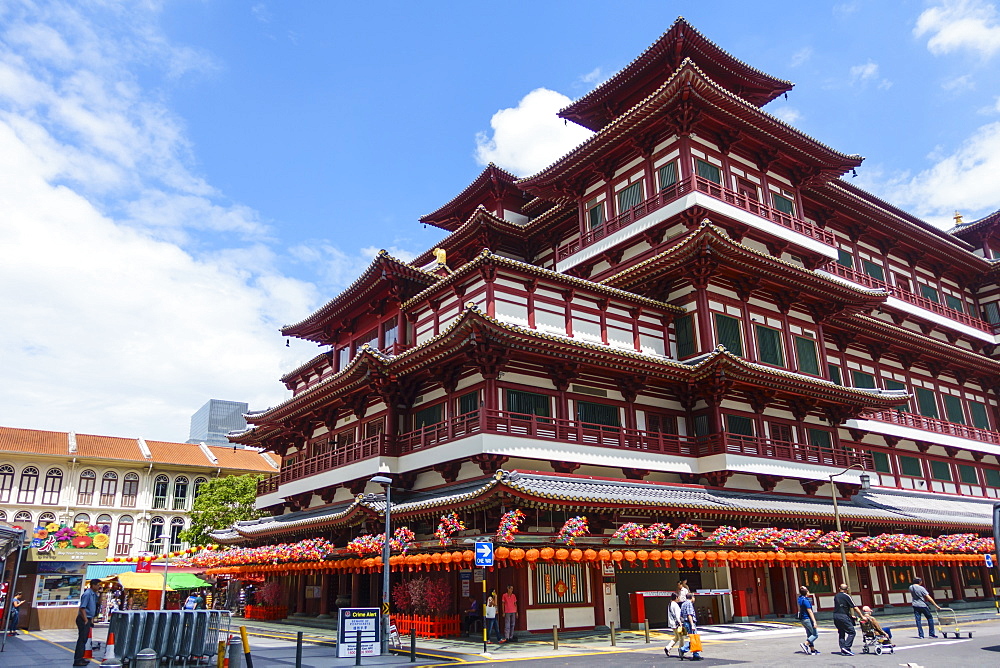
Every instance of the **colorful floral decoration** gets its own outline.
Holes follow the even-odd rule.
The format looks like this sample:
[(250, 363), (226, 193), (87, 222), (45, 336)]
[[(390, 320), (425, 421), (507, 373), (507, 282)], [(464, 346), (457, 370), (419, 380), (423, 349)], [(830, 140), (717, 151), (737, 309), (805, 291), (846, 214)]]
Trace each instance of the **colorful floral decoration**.
[(815, 544), (820, 547), (831, 549), (839, 547), (842, 543), (846, 545), (851, 541), (851, 535), (849, 532), (839, 531), (831, 531), (815, 541)]
[(729, 525), (722, 525), (713, 530), (706, 540), (708, 541), (717, 543), (721, 545), (730, 545), (735, 544), (734, 540), (737, 532), (737, 528)]
[(702, 530), (698, 525), (692, 524), (682, 524), (673, 530), (672, 538), (676, 540), (691, 540), (696, 538), (702, 534)]
[(623, 540), (630, 545), (644, 537), (645, 533), (645, 529), (639, 524), (633, 522), (629, 522), (620, 526), (614, 533), (612, 538)]
[(507, 512), (502, 516), (496, 534), (498, 541), (502, 543), (509, 543), (515, 541), (515, 535), (519, 532), (519, 527), (525, 516), (524, 512), (518, 508)]
[(441, 546), (449, 546), (452, 542), (451, 536), (457, 532), (465, 530), (466, 527), (456, 512), (441, 517), (435, 534)]
[(401, 553), (406, 554), (412, 547), (415, 541), (415, 533), (406, 526), (401, 526), (394, 531), (393, 536), (390, 540), (390, 548)]
[(657, 545), (664, 541), (670, 534), (672, 530), (671, 524), (666, 523), (656, 522), (651, 524), (645, 529), (643, 537), (646, 540)]
[(557, 540), (569, 546), (575, 546), (575, 539), (586, 535), (589, 533), (588, 519), (584, 516), (577, 516), (568, 519), (560, 530), (558, 534)]
[(346, 547), (350, 551), (362, 556), (368, 554), (377, 554), (381, 552), (383, 548), (384, 538), (382, 534), (376, 535), (370, 534), (366, 534), (350, 540)]
[(54, 522), (35, 527), (32, 534), (31, 547), (35, 548), (40, 552), (45, 553), (49, 552), (57, 547), (67, 549), (106, 549), (111, 541), (103, 530), (108, 526), (89, 525), (85, 522), (79, 522), (71, 526), (63, 525)]

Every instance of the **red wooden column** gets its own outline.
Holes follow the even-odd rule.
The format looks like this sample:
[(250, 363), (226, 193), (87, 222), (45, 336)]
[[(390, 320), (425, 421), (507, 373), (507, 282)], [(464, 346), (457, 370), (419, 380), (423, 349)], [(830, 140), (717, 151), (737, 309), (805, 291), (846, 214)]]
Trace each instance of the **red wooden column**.
[(296, 592), (296, 613), (302, 615), (306, 613), (306, 601), (305, 594), (306, 576), (301, 574), (292, 579)]
[(329, 616), (329, 605), (330, 581), (331, 575), (325, 572), (321, 574), (321, 592), (319, 608), (319, 616)]

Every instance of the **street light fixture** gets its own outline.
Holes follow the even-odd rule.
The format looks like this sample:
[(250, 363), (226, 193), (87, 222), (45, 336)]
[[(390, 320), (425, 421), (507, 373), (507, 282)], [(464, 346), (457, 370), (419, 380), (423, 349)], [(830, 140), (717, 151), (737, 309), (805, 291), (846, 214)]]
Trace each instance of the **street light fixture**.
[[(833, 479), (842, 475), (853, 469), (859, 469), (863, 473), (859, 476), (862, 491), (870, 489), (870, 477), (862, 464), (852, 464), (839, 473), (829, 475), (836, 527), (839, 536), (842, 530), (841, 521), (837, 499), (837, 490)], [(841, 559), (842, 583), (849, 584), (845, 545), (843, 539), (839, 540)]]
[(389, 649), (389, 604), (390, 568), (389, 564), (391, 551), (390, 547), (391, 531), (391, 487), (392, 479), (383, 475), (378, 475), (370, 479), (371, 482), (382, 486), (385, 492), (385, 530), (382, 554), (383, 566), (382, 599), (381, 615), (382, 619), (381, 654), (388, 655)]

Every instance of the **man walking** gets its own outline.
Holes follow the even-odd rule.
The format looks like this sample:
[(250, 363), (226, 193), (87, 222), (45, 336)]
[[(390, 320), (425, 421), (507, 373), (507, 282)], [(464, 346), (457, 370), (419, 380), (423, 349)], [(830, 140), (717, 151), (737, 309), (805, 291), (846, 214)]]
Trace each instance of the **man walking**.
[(855, 619), (862, 616), (860, 611), (848, 593), (848, 584), (840, 584), (838, 593), (834, 596), (834, 609), (833, 620), (838, 631), (839, 639), (840, 653), (845, 656), (854, 656), (852, 646), (856, 635), (855, 626)]
[(517, 616), (518, 612), (517, 607), (517, 598), (515, 594), (513, 585), (507, 585), (507, 591), (501, 596), (501, 602), (504, 615), (504, 634), (503, 643), (513, 639)]
[[(683, 645), (679, 652), (679, 657), (683, 660), (685, 653), (690, 650), (691, 636), (698, 633), (696, 611), (694, 605), (694, 594), (688, 593), (685, 601), (680, 607), (681, 616), (684, 630), (686, 635)], [(702, 659), (700, 649), (693, 652), (691, 659), (697, 661)]]
[(913, 610), (919, 638), (924, 638), (924, 634), (921, 617), (926, 617), (929, 627), (929, 638), (935, 638), (939, 637), (935, 633), (934, 621), (927, 604), (928, 601), (940, 611), (941, 607), (933, 599), (926, 588), (922, 584), (922, 578), (916, 577), (909, 588), (909, 592), (911, 597), (911, 605)]
[(101, 581), (97, 578), (89, 581), (89, 587), (82, 594), (76, 619), (76, 623), (78, 630), (78, 636), (75, 648), (73, 666), (87, 666), (91, 664), (83, 658), (90, 630), (93, 626), (99, 607), (99, 590)]
[(816, 629), (817, 625), (809, 590), (806, 586), (801, 586), (799, 590), (798, 604), (799, 610), (798, 616), (806, 633), (806, 641), (799, 645), (805, 654), (810, 655), (821, 653), (815, 647), (814, 643), (818, 636)]

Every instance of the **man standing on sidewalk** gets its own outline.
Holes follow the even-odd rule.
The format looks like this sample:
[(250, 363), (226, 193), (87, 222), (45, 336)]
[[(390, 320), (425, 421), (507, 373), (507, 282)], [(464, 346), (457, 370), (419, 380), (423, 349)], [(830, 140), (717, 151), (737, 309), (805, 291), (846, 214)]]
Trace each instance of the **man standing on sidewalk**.
[(929, 627), (929, 638), (936, 638), (934, 622), (927, 603), (928, 601), (940, 611), (941, 607), (933, 599), (926, 588), (922, 587), (922, 578), (916, 577), (909, 588), (909, 592), (911, 597), (911, 605), (913, 610), (919, 638), (924, 638), (924, 634), (921, 617), (926, 617)]
[(88, 638), (99, 608), (99, 590), (101, 582), (99, 579), (92, 579), (89, 583), (90, 587), (83, 592), (80, 601), (76, 623), (78, 630), (78, 636), (75, 648), (73, 666), (89, 666), (90, 662), (84, 659), (84, 655)]
[(506, 642), (513, 639), (517, 616), (518, 612), (517, 607), (517, 598), (515, 594), (513, 585), (508, 585), (506, 593), (503, 594), (501, 598), (502, 609), (504, 614), (504, 636), (503, 641)]

